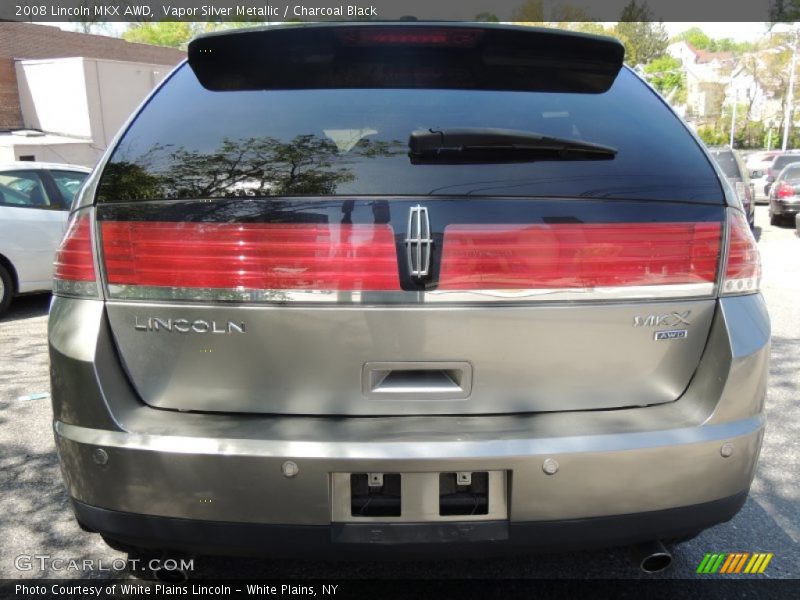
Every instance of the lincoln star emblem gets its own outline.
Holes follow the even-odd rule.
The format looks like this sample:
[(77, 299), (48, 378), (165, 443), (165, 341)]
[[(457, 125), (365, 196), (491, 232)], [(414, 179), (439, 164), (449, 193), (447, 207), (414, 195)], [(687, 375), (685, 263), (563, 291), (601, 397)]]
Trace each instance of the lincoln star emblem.
[(412, 276), (421, 278), (429, 275), (431, 256), (431, 249), (433, 242), (427, 208), (418, 205), (411, 208), (409, 214), (407, 233), (405, 241), (407, 249), (407, 257), (409, 272)]

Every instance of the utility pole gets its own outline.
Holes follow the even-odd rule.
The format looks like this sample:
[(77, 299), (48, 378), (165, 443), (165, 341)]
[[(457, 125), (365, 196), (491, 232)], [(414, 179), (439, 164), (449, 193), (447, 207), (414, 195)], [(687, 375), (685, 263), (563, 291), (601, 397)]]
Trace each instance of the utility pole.
[(784, 126), (782, 144), (782, 150), (786, 151), (787, 147), (793, 110), (792, 111), (794, 81), (795, 77), (795, 72), (797, 48), (798, 29), (793, 29), (792, 52), (789, 84), (788, 86), (784, 117)]

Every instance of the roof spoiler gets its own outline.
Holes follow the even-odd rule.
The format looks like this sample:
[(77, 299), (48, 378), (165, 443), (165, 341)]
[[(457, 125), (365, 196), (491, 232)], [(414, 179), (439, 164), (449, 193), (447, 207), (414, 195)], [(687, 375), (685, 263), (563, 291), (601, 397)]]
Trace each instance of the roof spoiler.
[(603, 93), (611, 87), (623, 63), (624, 46), (614, 38), (532, 27), (463, 23), (394, 23), (335, 23), (265, 27), (210, 34), (196, 38), (188, 46), (188, 62), (202, 85), (212, 91), (288, 89), (375, 88), (425, 88), (588, 93)]

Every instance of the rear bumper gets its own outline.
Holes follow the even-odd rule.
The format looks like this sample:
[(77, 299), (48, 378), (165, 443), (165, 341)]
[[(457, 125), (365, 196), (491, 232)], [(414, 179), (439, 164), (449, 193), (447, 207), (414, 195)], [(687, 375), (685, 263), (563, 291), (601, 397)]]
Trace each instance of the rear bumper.
[[(101, 533), (144, 546), (205, 553), (287, 552), (303, 549), (303, 539), (324, 554), (327, 547), (331, 556), (372, 543), (401, 553), (427, 545), (432, 553), (451, 553), (436, 542), (448, 540), (476, 542), (502, 550), (588, 547), (678, 537), (730, 519), (744, 502), (754, 471), (764, 429), (760, 416), (740, 422), (648, 434), (567, 438), (448, 443), (303, 443), (190, 440), (168, 436), (131, 436), (56, 424), (57, 442), (67, 484), (80, 523)], [(427, 523), (400, 522), (332, 523), (331, 474), (346, 472), (445, 472), (499, 470), (507, 472), (508, 520), (446, 522), (434, 514)], [(288, 458), (297, 464), (300, 472), (293, 478), (283, 476), (281, 466)], [(546, 457), (558, 460), (559, 472), (548, 476), (541, 467)], [(732, 444), (733, 455), (722, 457), (722, 444)], [(103, 449), (107, 462), (98, 461), (97, 449)]]
[[(761, 296), (755, 295), (721, 299), (703, 357), (684, 396), (673, 403), (630, 409), (494, 416), (374, 417), (346, 418), (195, 414), (155, 409), (142, 404), (131, 391), (115, 357), (100, 302), (56, 300), (52, 311), (62, 312), (50, 334), (56, 440), (65, 482), (81, 523), (109, 536), (161, 548), (222, 553), (273, 551), (289, 556), (295, 547), (289, 538), (312, 540), (323, 551), (375, 545), (393, 553), (423, 546), (450, 556), (450, 545), (436, 542), (464, 537), (491, 547), (511, 549), (562, 548), (620, 544), (656, 538), (678, 537), (729, 519), (741, 507), (754, 475), (764, 429), (763, 411), (769, 351), (769, 323)], [(507, 520), (445, 522), (434, 513), (426, 522), (333, 523), (332, 474), (368, 472), (426, 474), (456, 471), (503, 471), (506, 477)], [(296, 477), (284, 477), (281, 466), (289, 459), (299, 467)], [(547, 458), (558, 462), (558, 472), (546, 475), (542, 465)]]
[(304, 558), (322, 558), (332, 556), (344, 558), (378, 558), (383, 556), (417, 558), (446, 552), (448, 557), (471, 557), (520, 552), (557, 551), (623, 545), (688, 536), (719, 522), (729, 520), (739, 511), (746, 499), (746, 492), (702, 504), (645, 513), (581, 519), (534, 522), (512, 522), (504, 521), (439, 523), (296, 525), (277, 525), (195, 520), (152, 516), (108, 510), (73, 501), (73, 509), (79, 521), (86, 527), (128, 544), (145, 548), (150, 547), (194, 554), (215, 554)]
[(774, 214), (784, 216), (794, 215), (800, 213), (800, 200), (793, 202), (782, 202), (775, 200), (771, 200), (771, 210)]

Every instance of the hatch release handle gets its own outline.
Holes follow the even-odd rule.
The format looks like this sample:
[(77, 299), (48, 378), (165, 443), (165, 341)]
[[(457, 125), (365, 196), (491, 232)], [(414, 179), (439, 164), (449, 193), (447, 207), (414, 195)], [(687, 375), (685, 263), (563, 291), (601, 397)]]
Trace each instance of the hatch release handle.
[(472, 366), (467, 361), (435, 362), (368, 362), (364, 364), (362, 372), (362, 391), (367, 398), (374, 400), (404, 400), (408, 401), (457, 400), (467, 399), (471, 393), (472, 383)]

